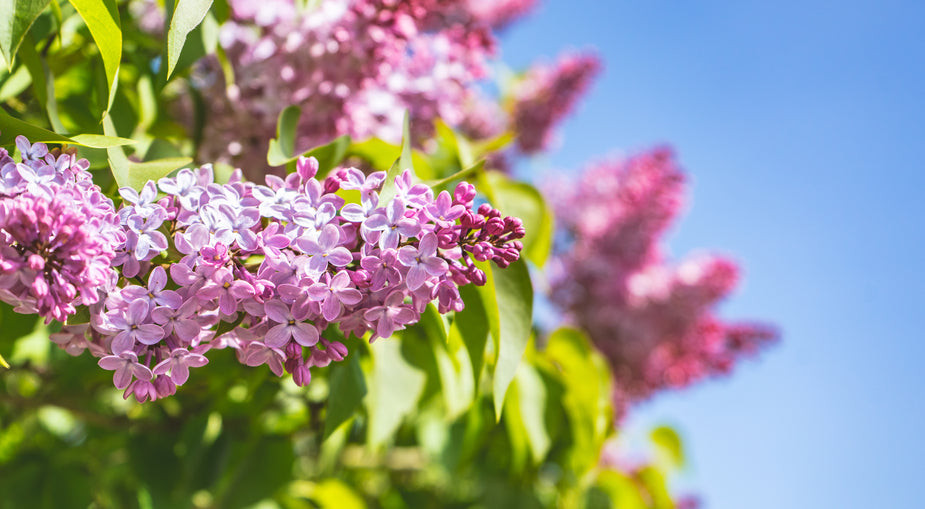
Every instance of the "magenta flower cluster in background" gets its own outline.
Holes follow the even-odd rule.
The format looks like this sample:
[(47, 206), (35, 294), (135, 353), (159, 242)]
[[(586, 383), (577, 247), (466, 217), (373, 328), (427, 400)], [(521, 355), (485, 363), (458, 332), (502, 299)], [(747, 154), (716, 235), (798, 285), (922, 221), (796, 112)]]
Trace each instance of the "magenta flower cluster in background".
[[(250, 179), (260, 179), (267, 171), (265, 142), (274, 137), (278, 116), (289, 105), (298, 105), (305, 113), (299, 122), (297, 148), (301, 150), (326, 143), (344, 133), (358, 139), (376, 137), (395, 144), (401, 141), (403, 111), (411, 114), (412, 138), (421, 141), (431, 138), (437, 118), (476, 139), (485, 139), (509, 132), (516, 134), (519, 153), (531, 155), (548, 147), (556, 124), (567, 115), (601, 66), (594, 55), (565, 54), (554, 64), (538, 63), (495, 98), (480, 86), (493, 76), (490, 63), (497, 55), (494, 31), (502, 29), (535, 8), (536, 0), (420, 0), (400, 2), (377, 0), (323, 1), (306, 8), (291, 0), (230, 0), (231, 19), (222, 25), (219, 40), (234, 71), (234, 84), (227, 83), (216, 60), (205, 60), (194, 74), (194, 82), (202, 90), (207, 116), (198, 155), (201, 160), (226, 162), (242, 168)], [(149, 1), (142, 10), (145, 19), (163, 18), (159, 7)], [(191, 105), (183, 103), (180, 116), (192, 118)], [(159, 32), (164, 23), (150, 23), (149, 30)], [(509, 164), (496, 157), (500, 170)]]
[(565, 53), (553, 64), (536, 64), (527, 71), (514, 90), (513, 105), (510, 122), (510, 129), (517, 134), (516, 142), (518, 150), (524, 154), (535, 154), (549, 148), (555, 126), (570, 113), (578, 99), (585, 93), (596, 74), (600, 71), (601, 63), (598, 57), (590, 54), (579, 54)]
[[(211, 166), (181, 170), (176, 176), (148, 182), (140, 193), (130, 188), (119, 189), (124, 202), (118, 213), (90, 182), (86, 161), (75, 161), (70, 154), (49, 155), (43, 144), (30, 145), (22, 138), (18, 140), (23, 163), (7, 162), (3, 167), (0, 233), (10, 244), (0, 252), (0, 297), (23, 311), (68, 323), (51, 338), (73, 356), (88, 348), (103, 368), (114, 371), (114, 386), (144, 402), (169, 395), (189, 379), (189, 369), (207, 364), (206, 353), (213, 348), (234, 347), (241, 362), (250, 366), (267, 365), (277, 376), (289, 371), (298, 385), (310, 383), (310, 368), (341, 360), (348, 354), (344, 344), (322, 336), (332, 323), (345, 333), (380, 339), (415, 322), (433, 300), (441, 313), (464, 308), (457, 286), (470, 283), (484, 284), (487, 276), (472, 262), (491, 260), (503, 268), (520, 257), (524, 229), (520, 219), (505, 217), (485, 203), (474, 210), (475, 187), (459, 182), (453, 194), (413, 182), (409, 170), (395, 178), (393, 196), (379, 203), (385, 172), (367, 175), (353, 168), (339, 170), (323, 181), (316, 180), (317, 160), (300, 158), (296, 172), (283, 179), (269, 175), (266, 186), (241, 181), (239, 173), (223, 186), (214, 182)], [(359, 203), (348, 203), (336, 193), (339, 189), (358, 191)], [(80, 323), (74, 304), (87, 305), (90, 320)]]
[(265, 170), (265, 142), (273, 136), (278, 115), (288, 105), (299, 105), (306, 112), (301, 121), (297, 143), (302, 149), (325, 143), (344, 133), (361, 139), (376, 136), (396, 143), (400, 141), (403, 111), (410, 109), (415, 139), (424, 139), (430, 132), (437, 116), (452, 124), (459, 122), (473, 82), (486, 76), (486, 59), (496, 52), (490, 24), (503, 23), (512, 13), (523, 12), (531, 2), (501, 2), (491, 7), (477, 1), (478, 11), (471, 10), (467, 2), (455, 0), (420, 0), (401, 2), (377, 0), (323, 1), (309, 8), (298, 7), (295, 2), (284, 0), (263, 1), (231, 0), (232, 19), (222, 26), (220, 41), (234, 66), (235, 84), (227, 88), (219, 72), (200, 74), (200, 81), (205, 84), (209, 118), (200, 155), (207, 160), (227, 160), (246, 169), (248, 175), (261, 175)]
[(733, 290), (738, 280), (738, 266), (723, 256), (699, 255), (672, 266), (667, 262), (660, 243), (661, 236), (676, 217), (683, 202), (684, 178), (668, 149), (658, 149), (621, 161), (608, 161), (591, 166), (576, 182), (558, 182), (548, 195), (564, 233), (551, 267), (552, 300), (565, 312), (569, 320), (587, 332), (593, 342), (610, 362), (614, 380), (614, 403), (617, 414), (622, 416), (630, 403), (647, 398), (658, 390), (683, 387), (709, 376), (728, 372), (739, 357), (755, 352), (777, 337), (774, 329), (760, 324), (729, 324), (717, 316), (713, 307)]

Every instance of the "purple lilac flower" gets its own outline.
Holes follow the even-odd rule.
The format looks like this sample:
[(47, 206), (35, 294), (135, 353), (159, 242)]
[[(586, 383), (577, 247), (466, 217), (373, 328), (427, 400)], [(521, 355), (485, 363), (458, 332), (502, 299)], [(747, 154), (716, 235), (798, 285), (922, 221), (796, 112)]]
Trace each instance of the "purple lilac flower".
[(402, 265), (410, 268), (407, 275), (406, 284), (410, 290), (415, 290), (420, 287), (429, 276), (442, 277), (448, 270), (448, 263), (437, 255), (437, 238), (435, 234), (429, 233), (424, 235), (418, 248), (411, 246), (404, 246), (398, 252), (398, 259)]
[(346, 272), (339, 272), (332, 278), (329, 274), (324, 274), (320, 282), (308, 287), (309, 298), (314, 301), (321, 302), (322, 316), (329, 322), (334, 321), (341, 315), (345, 306), (352, 306), (358, 304), (362, 299), (362, 294), (354, 288), (349, 276)]
[(267, 332), (265, 342), (270, 347), (279, 348), (285, 346), (291, 338), (303, 346), (313, 346), (319, 339), (318, 330), (312, 325), (304, 322), (308, 315), (306, 307), (296, 306), (296, 315), (292, 309), (281, 301), (277, 300), (271, 300), (264, 305), (268, 319), (278, 323)]
[(176, 348), (171, 351), (169, 356), (154, 367), (153, 372), (156, 375), (164, 375), (169, 373), (169, 376), (176, 385), (182, 385), (189, 379), (189, 367), (202, 367), (208, 363), (208, 359), (202, 355), (191, 352), (185, 348)]
[(401, 199), (394, 199), (387, 206), (384, 211), (371, 216), (362, 224), (367, 230), (380, 232), (379, 245), (381, 249), (393, 249), (397, 248), (402, 236), (412, 237), (418, 234), (420, 230), (420, 223), (411, 218), (405, 217), (406, 206)]
[(344, 267), (354, 259), (350, 251), (339, 245), (342, 230), (333, 224), (326, 224), (316, 240), (309, 237), (302, 237), (297, 240), (297, 244), (305, 254), (310, 255), (309, 268), (318, 273), (325, 272), (329, 264), (339, 267)]
[(137, 355), (131, 351), (124, 351), (117, 355), (111, 355), (101, 358), (98, 362), (99, 366), (105, 369), (114, 371), (113, 380), (114, 384), (117, 389), (123, 389), (129, 386), (133, 378), (144, 381), (150, 381), (153, 376), (152, 371), (147, 367), (139, 363)]
[(131, 350), (134, 346), (136, 341), (146, 345), (152, 345), (158, 342), (164, 335), (164, 330), (158, 325), (146, 323), (149, 313), (149, 305), (145, 300), (139, 299), (130, 302), (125, 311), (115, 311), (109, 313), (109, 321), (113, 329), (119, 332), (113, 337), (111, 349), (115, 353), (120, 353)]

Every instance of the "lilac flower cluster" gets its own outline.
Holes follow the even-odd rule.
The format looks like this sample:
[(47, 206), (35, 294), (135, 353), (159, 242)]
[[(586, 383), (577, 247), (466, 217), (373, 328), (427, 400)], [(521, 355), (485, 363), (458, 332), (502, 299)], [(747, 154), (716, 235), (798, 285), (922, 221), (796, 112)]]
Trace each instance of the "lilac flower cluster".
[(481, 94), (474, 93), (469, 96), (459, 128), (467, 137), (478, 140), (490, 139), (507, 131), (516, 135), (515, 146), (504, 152), (491, 154), (488, 164), (491, 168), (502, 171), (509, 171), (514, 156), (533, 155), (548, 149), (554, 137), (556, 127), (573, 109), (575, 105), (586, 92), (594, 78), (600, 71), (601, 63), (598, 57), (592, 54), (565, 53), (553, 64), (539, 63), (532, 66), (504, 92), (500, 102)]
[(586, 91), (595, 75), (599, 72), (601, 65), (599, 58), (593, 55), (565, 54), (553, 65), (540, 64), (531, 67), (515, 88), (513, 109), (511, 113), (512, 130), (517, 134), (517, 147), (523, 154), (534, 154), (548, 148), (556, 124), (569, 114), (577, 101)]
[(697, 256), (674, 266), (665, 260), (660, 238), (678, 214), (683, 203), (684, 177), (674, 162), (671, 150), (659, 149), (622, 161), (611, 161), (591, 166), (577, 182), (553, 184), (548, 195), (568, 241), (556, 251), (551, 270), (552, 299), (574, 323), (583, 329), (609, 361), (614, 378), (614, 408), (622, 416), (630, 404), (648, 397), (658, 390), (683, 387), (707, 377), (728, 372), (739, 358), (755, 352), (777, 337), (773, 329), (765, 325), (727, 323), (716, 316), (714, 307), (735, 288), (738, 278), (738, 265), (722, 256)]
[[(348, 349), (325, 332), (331, 324), (358, 337), (383, 338), (418, 321), (425, 308), (435, 300), (440, 313), (463, 308), (457, 285), (485, 283), (485, 276), (472, 261), (492, 260), (502, 267), (519, 258), (524, 230), (520, 219), (505, 217), (485, 203), (474, 210), (475, 187), (462, 181), (451, 194), (414, 182), (409, 170), (394, 179), (394, 196), (379, 203), (385, 172), (367, 175), (356, 169), (341, 169), (322, 181), (316, 178), (317, 160), (302, 158), (287, 179), (269, 176), (264, 186), (242, 181), (238, 172), (227, 185), (216, 184), (210, 165), (146, 183), (141, 191), (120, 188), (123, 204), (116, 214), (110, 202), (87, 191), (87, 197), (61, 184), (51, 200), (42, 201), (43, 211), (60, 212), (44, 220), (34, 212), (49, 182), (66, 181), (67, 172), (86, 173), (82, 165), (27, 171), (28, 164), (11, 165), (4, 173), (5, 190), (18, 190), (14, 198), (3, 199), (2, 234), (14, 240), (0, 259), (5, 300), (16, 297), (20, 311), (38, 311), (61, 321), (74, 308), (76, 292), (66, 284), (73, 279), (90, 314), (88, 323), (68, 323), (51, 339), (74, 356), (88, 348), (104, 369), (114, 371), (114, 385), (142, 402), (168, 396), (188, 380), (190, 369), (207, 364), (206, 352), (214, 348), (234, 348), (240, 361), (249, 366), (267, 365), (277, 376), (289, 371), (299, 386), (311, 382), (310, 368), (342, 360)], [(33, 237), (21, 237), (36, 216), (45, 223)], [(57, 306), (48, 312), (42, 301), (52, 286)], [(340, 191), (359, 196), (349, 204)]]
[(87, 171), (89, 164), (85, 159), (78, 160), (72, 151), (49, 151), (44, 143), (31, 144), (21, 135), (15, 140), (20, 157), (18, 161), (4, 149), (0, 148), (0, 273), (0, 300), (15, 306), (17, 313), (38, 313), (48, 322), (54, 320), (63, 321), (76, 312), (76, 305), (89, 305), (99, 302), (100, 294), (112, 286), (115, 274), (110, 265), (125, 238), (111, 201), (102, 194)]
[(418, 0), (397, 2), (390, 0), (326, 0), (305, 8), (290, 0), (230, 0), (232, 18), (221, 27), (220, 42), (234, 68), (235, 83), (227, 88), (215, 62), (202, 66), (194, 79), (205, 91), (209, 117), (200, 156), (208, 160), (223, 160), (247, 169), (249, 178), (265, 174), (265, 142), (274, 135), (278, 114), (290, 104), (312, 112), (301, 119), (297, 147), (306, 149), (346, 133), (356, 138), (378, 137), (397, 144), (401, 138), (403, 111), (410, 110), (415, 140), (429, 137), (437, 116), (454, 126), (462, 121), (464, 108), (473, 92), (473, 83), (487, 75), (486, 60), (496, 52), (490, 24), (504, 16), (508, 18), (527, 9), (513, 6), (506, 15), (485, 6), (473, 12), (471, 2), (460, 0)]

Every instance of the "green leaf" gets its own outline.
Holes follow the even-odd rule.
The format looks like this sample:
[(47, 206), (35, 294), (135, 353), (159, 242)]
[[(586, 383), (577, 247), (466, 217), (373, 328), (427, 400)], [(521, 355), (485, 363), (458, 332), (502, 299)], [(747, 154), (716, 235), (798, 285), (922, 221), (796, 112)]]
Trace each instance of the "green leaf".
[(35, 49), (32, 34), (27, 34), (21, 47), (20, 55), (32, 78), (33, 88), (36, 98), (44, 111), (49, 122), (54, 130), (60, 132), (65, 130), (59, 118), (57, 108), (57, 101), (54, 84), (54, 78), (45, 58), (41, 57)]
[(5, 102), (9, 99), (18, 95), (29, 87), (31, 79), (28, 69), (24, 66), (19, 66), (14, 72), (3, 77), (2, 84), (0, 84), (0, 102)]
[(167, 36), (167, 78), (169, 79), (176, 66), (189, 33), (201, 23), (211, 7), (213, 0), (177, 0), (171, 20)]
[(4, 368), (8, 369), (11, 367), (10, 366), (7, 362), (3, 357), (4, 356), (0, 355), (0, 366), (4, 367)]
[(269, 166), (280, 166), (288, 164), (302, 157), (315, 157), (319, 164), (319, 176), (323, 175), (339, 164), (347, 154), (351, 146), (352, 140), (348, 135), (342, 135), (331, 142), (308, 150), (299, 154), (295, 153), (295, 145), (297, 129), (301, 110), (298, 106), (289, 106), (280, 113), (277, 126), (277, 138), (270, 140), (267, 158)]
[(108, 148), (137, 143), (133, 140), (111, 136), (107, 136), (91, 134), (82, 134), (69, 137), (55, 133), (12, 117), (0, 110), (0, 145), (9, 145), (13, 143), (16, 136), (23, 135), (33, 143), (50, 143), (73, 144), (94, 148)]
[(390, 439), (400, 425), (403, 419), (415, 409), (426, 382), (425, 374), (410, 364), (401, 353), (401, 342), (394, 337), (381, 339), (371, 346), (370, 351), (373, 356), (373, 367), (371, 375), (370, 393), (366, 401), (369, 415), (368, 438), (369, 444), (374, 447), (380, 446)]
[(517, 217), (523, 220), (526, 234), (523, 240), (524, 246), (523, 255), (539, 267), (543, 266), (551, 251), (553, 238), (554, 218), (540, 192), (533, 186), (527, 183), (513, 180), (498, 172), (489, 172), (487, 176), (493, 195), (493, 205), (499, 209), (503, 214)]
[[(107, 148), (107, 153), (110, 169), (118, 187), (123, 187), (128, 185), (129, 173), (129, 161), (121, 147), (116, 146)], [(111, 117), (108, 115), (103, 118), (103, 125), (104, 133), (113, 136), (117, 133)]]
[(371, 167), (378, 170), (387, 168), (392, 163), (401, 155), (401, 147), (390, 143), (378, 138), (372, 138), (359, 142), (354, 142), (349, 148), (348, 154), (359, 157), (369, 162)]
[(450, 335), (451, 341), (458, 337), (466, 347), (471, 363), (473, 377), (477, 388), (485, 358), (485, 349), (489, 332), (489, 323), (482, 297), (478, 289), (473, 284), (459, 287), (460, 295), (465, 304), (465, 308), (460, 312), (456, 313), (450, 329)]
[(137, 143), (132, 139), (95, 134), (79, 134), (70, 137), (71, 143), (88, 147), (104, 149), (128, 145)]
[(215, 504), (216, 507), (239, 508), (247, 507), (273, 495), (276, 490), (284, 486), (292, 476), (292, 470), (295, 457), (291, 441), (287, 438), (275, 436), (264, 436), (243, 459), (238, 468), (229, 472), (232, 476), (227, 490)]
[(407, 168), (414, 172), (412, 147), (410, 131), (410, 113), (406, 109), (403, 122), (403, 136), (400, 156), (393, 164), (387, 173), (386, 178), (380, 193), (380, 203), (386, 203), (394, 197), (396, 193), (395, 178), (402, 174)]
[(278, 117), (276, 138), (270, 140), (267, 158), (269, 166), (280, 166), (290, 161), (295, 160), (297, 156), (294, 156), (296, 131), (301, 112), (301, 108), (294, 105), (290, 105), (283, 110)]
[(532, 320), (533, 290), (528, 270), (523, 260), (518, 260), (505, 269), (500, 269), (494, 266), (490, 268), (497, 302), (497, 359), (494, 367), (493, 380), (493, 396), (496, 414), (496, 419), (500, 419), (505, 393), (516, 372), (532, 332)]
[(0, 10), (3, 14), (0, 18), (0, 52), (7, 64), (8, 70), (12, 70), (14, 57), (24, 37), (34, 22), (49, 3), (49, 0), (0, 0)]
[(600, 473), (596, 481), (596, 486), (609, 496), (611, 503), (611, 507), (622, 509), (647, 509), (650, 507), (640, 490), (634, 481), (625, 475), (615, 470), (605, 470)]
[(651, 431), (650, 438), (655, 445), (665, 454), (673, 467), (679, 468), (684, 466), (685, 462), (685, 457), (683, 449), (683, 445), (679, 435), (675, 430), (667, 426), (660, 426)]
[(139, 191), (149, 180), (155, 181), (167, 175), (173, 171), (184, 167), (190, 164), (193, 160), (187, 157), (170, 157), (141, 163), (129, 161), (128, 166), (128, 177), (125, 184)]
[(582, 331), (570, 328), (559, 328), (550, 335), (543, 355), (549, 361), (550, 369), (564, 387), (562, 402), (570, 423), (573, 444), (568, 467), (580, 476), (598, 464), (601, 447), (611, 431), (612, 408), (610, 401), (610, 374), (605, 360), (592, 348), (588, 339)]
[[(142, 162), (129, 161), (121, 147), (117, 145), (113, 145), (106, 148), (112, 173), (118, 187), (130, 187), (139, 191), (149, 180), (155, 181), (175, 170), (183, 167), (191, 163), (193, 159), (186, 157), (171, 157)], [(103, 120), (104, 133), (115, 134), (115, 129), (111, 116), (107, 115)]]
[(322, 509), (364, 509), (367, 507), (362, 497), (350, 488), (350, 486), (339, 480), (335, 479), (328, 479), (313, 485), (307, 496), (317, 504)]
[(422, 315), (418, 326), (423, 329), (423, 335), (428, 349), (433, 356), (436, 373), (440, 380), (441, 392), (445, 406), (444, 419), (453, 419), (461, 414), (471, 406), (475, 392), (475, 384), (470, 369), (470, 363), (465, 349), (459, 341), (450, 341), (444, 319), (433, 303), (429, 303)]
[(326, 145), (319, 146), (305, 152), (300, 156), (309, 157), (315, 157), (318, 161), (319, 167), (318, 176), (320, 177), (326, 174), (341, 163), (346, 155), (351, 143), (351, 138), (347, 135), (342, 135)]
[(330, 393), (337, 396), (328, 398), (327, 412), (325, 416), (323, 435), (325, 440), (342, 424), (352, 417), (361, 404), (367, 393), (367, 388), (363, 372), (357, 360), (356, 353), (343, 362), (335, 363), (330, 370)]
[(516, 406), (518, 417), (521, 421), (534, 462), (538, 464), (544, 460), (549, 450), (552, 442), (546, 427), (545, 417), (547, 401), (547, 394), (545, 382), (535, 368), (526, 362), (522, 362), (517, 370), (515, 378), (516, 390)]
[(121, 23), (117, 7), (116, 0), (69, 0), (85, 22), (98, 48), (103, 61), (109, 95), (105, 112), (111, 107), (115, 94), (116, 81), (122, 53), (122, 38)]
[(485, 164), (485, 160), (481, 160), (473, 165), (443, 179), (426, 181), (425, 183), (432, 188), (437, 189), (443, 186), (445, 186), (457, 180), (461, 180), (472, 175), (476, 175), (483, 171)]

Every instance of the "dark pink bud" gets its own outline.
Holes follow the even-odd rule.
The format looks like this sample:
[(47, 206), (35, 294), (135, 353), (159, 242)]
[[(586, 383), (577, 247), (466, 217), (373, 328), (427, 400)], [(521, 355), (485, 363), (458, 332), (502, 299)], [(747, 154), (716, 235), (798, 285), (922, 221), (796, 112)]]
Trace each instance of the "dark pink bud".
[(304, 387), (310, 384), (311, 378), (310, 368), (307, 364), (302, 364), (293, 371), (292, 374), (293, 381), (300, 387)]
[(471, 206), (472, 202), (476, 195), (476, 191), (475, 186), (464, 181), (457, 184), (457, 185), (454, 191), (454, 204), (461, 204), (467, 207)]
[(330, 176), (325, 179), (323, 183), (323, 194), (330, 194), (334, 193), (339, 190), (340, 186), (340, 179), (334, 176)]
[(40, 271), (44, 269), (45, 264), (45, 260), (41, 256), (37, 254), (31, 254), (28, 258), (28, 264), (29, 268), (36, 271)]
[(486, 284), (487, 278), (484, 272), (478, 269), (474, 269), (470, 274), (470, 278), (471, 282), (477, 286), (482, 286)]
[(170, 377), (166, 375), (157, 375), (154, 380), (154, 387), (157, 394), (157, 397), (162, 398), (170, 396), (176, 393), (176, 385)]
[(307, 181), (316, 175), (319, 168), (318, 160), (314, 157), (305, 158), (304, 156), (298, 159), (296, 167), (297, 174), (304, 180)]
[(493, 217), (487, 221), (484, 227), (484, 230), (491, 235), (499, 235), (504, 233), (505, 228), (504, 221), (498, 217)]

